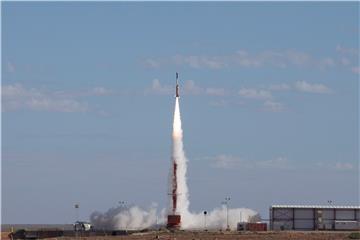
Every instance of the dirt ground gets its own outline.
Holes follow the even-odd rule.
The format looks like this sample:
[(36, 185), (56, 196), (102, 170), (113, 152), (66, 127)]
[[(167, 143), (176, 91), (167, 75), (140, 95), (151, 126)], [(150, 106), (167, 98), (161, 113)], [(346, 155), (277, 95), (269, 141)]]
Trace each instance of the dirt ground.
[(239, 233), (235, 232), (231, 233), (209, 232), (180, 232), (176, 233), (147, 234), (143, 235), (122, 237), (119, 239), (132, 239), (141, 240), (139, 239), (148, 240), (152, 239), (175, 240), (227, 240), (283, 240), (287, 239), (298, 240), (303, 240), (307, 239), (312, 240), (322, 240), (349, 239), (348, 236), (351, 233), (347, 233), (341, 232), (342, 233), (332, 232), (323, 233), (315, 232), (269, 232), (247, 233)]
[[(72, 238), (68, 237), (52, 238), (52, 240), (56, 239), (59, 240), (151, 240), (155, 239), (170, 240), (246, 240), (293, 240), (336, 240), (349, 239), (350, 232), (298, 232), (293, 231), (285, 232), (270, 232), (272, 231), (255, 233), (251, 232), (244, 232), (240, 233), (236, 232), (200, 232), (181, 231), (172, 233), (168, 232), (155, 232), (139, 233), (126, 236), (87, 237)], [(2, 233), (2, 239), (9, 239), (3, 235), (7, 235)]]

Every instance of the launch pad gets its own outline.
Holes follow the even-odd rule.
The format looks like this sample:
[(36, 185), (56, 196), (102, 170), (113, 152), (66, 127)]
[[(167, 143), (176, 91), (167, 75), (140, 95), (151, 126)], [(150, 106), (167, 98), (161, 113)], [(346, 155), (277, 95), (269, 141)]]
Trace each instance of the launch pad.
[(168, 215), (167, 222), (167, 228), (172, 229), (179, 229), (180, 227), (181, 220), (181, 216), (179, 215)]

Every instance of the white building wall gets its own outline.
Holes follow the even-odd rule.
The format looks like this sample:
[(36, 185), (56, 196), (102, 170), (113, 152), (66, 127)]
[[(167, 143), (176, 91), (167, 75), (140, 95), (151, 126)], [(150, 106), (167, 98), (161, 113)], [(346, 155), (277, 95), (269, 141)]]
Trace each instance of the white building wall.
[[(285, 205), (283, 208), (283, 205), (276, 205), (271, 209), (272, 217), (271, 219), (272, 223), (272, 230), (311, 230), (315, 229), (322, 230), (334, 230), (335, 226), (335, 221), (358, 221), (357, 225), (360, 224), (360, 210), (358, 207), (344, 206), (337, 207), (331, 206), (317, 206)], [(335, 215), (333, 214), (335, 209)], [(339, 229), (340, 226), (336, 227)]]
[(314, 229), (314, 209), (309, 209), (303, 208), (305, 209), (300, 208), (296, 209), (295, 207), (294, 212), (294, 218), (295, 225), (294, 223), (295, 229), (296, 230), (303, 230), (310, 229), (308, 230)]
[(355, 218), (355, 211), (351, 209), (336, 209), (336, 220), (354, 220)]
[(314, 229), (314, 221), (312, 220), (296, 220), (295, 218), (295, 230), (310, 230)]
[(352, 230), (359, 229), (360, 227), (360, 226), (359, 222), (355, 221), (335, 221), (335, 229), (338, 230)]
[(293, 210), (289, 208), (283, 208), (285, 209), (278, 208), (280, 209), (274, 209), (273, 216), (276, 219), (292, 219), (293, 217)]
[(322, 216), (324, 220), (331, 220), (329, 219), (333, 220), (334, 218), (334, 209), (322, 209)]
[(295, 215), (295, 219), (313, 219), (314, 215), (313, 209), (294, 209)]
[(277, 230), (275, 231), (282, 230), (291, 230), (293, 229), (293, 225), (292, 221), (274, 221), (273, 224), (273, 230)]

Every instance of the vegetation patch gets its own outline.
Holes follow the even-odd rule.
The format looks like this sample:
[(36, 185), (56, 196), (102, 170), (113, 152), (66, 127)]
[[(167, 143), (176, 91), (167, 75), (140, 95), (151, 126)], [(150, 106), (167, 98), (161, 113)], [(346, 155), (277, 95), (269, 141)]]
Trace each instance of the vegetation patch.
[(349, 235), (349, 239), (360, 239), (360, 232), (354, 232), (350, 234)]

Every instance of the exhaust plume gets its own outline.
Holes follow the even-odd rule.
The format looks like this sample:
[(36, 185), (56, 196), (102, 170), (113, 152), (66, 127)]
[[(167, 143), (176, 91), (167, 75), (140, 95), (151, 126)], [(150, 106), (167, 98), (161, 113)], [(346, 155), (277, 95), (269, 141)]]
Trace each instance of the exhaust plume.
[[(173, 123), (172, 144), (172, 164), (175, 163), (176, 165), (176, 178), (175, 180), (171, 169), (170, 172), (170, 187), (171, 191), (176, 190), (176, 208), (174, 213), (179, 214), (183, 217), (187, 214), (189, 206), (188, 189), (186, 181), (187, 161), (183, 148), (183, 143), (182, 138), (183, 134), (181, 122), (179, 103), (179, 99), (180, 98), (176, 97), (174, 115)], [(173, 209), (173, 205), (169, 205), (169, 213), (172, 213)]]

